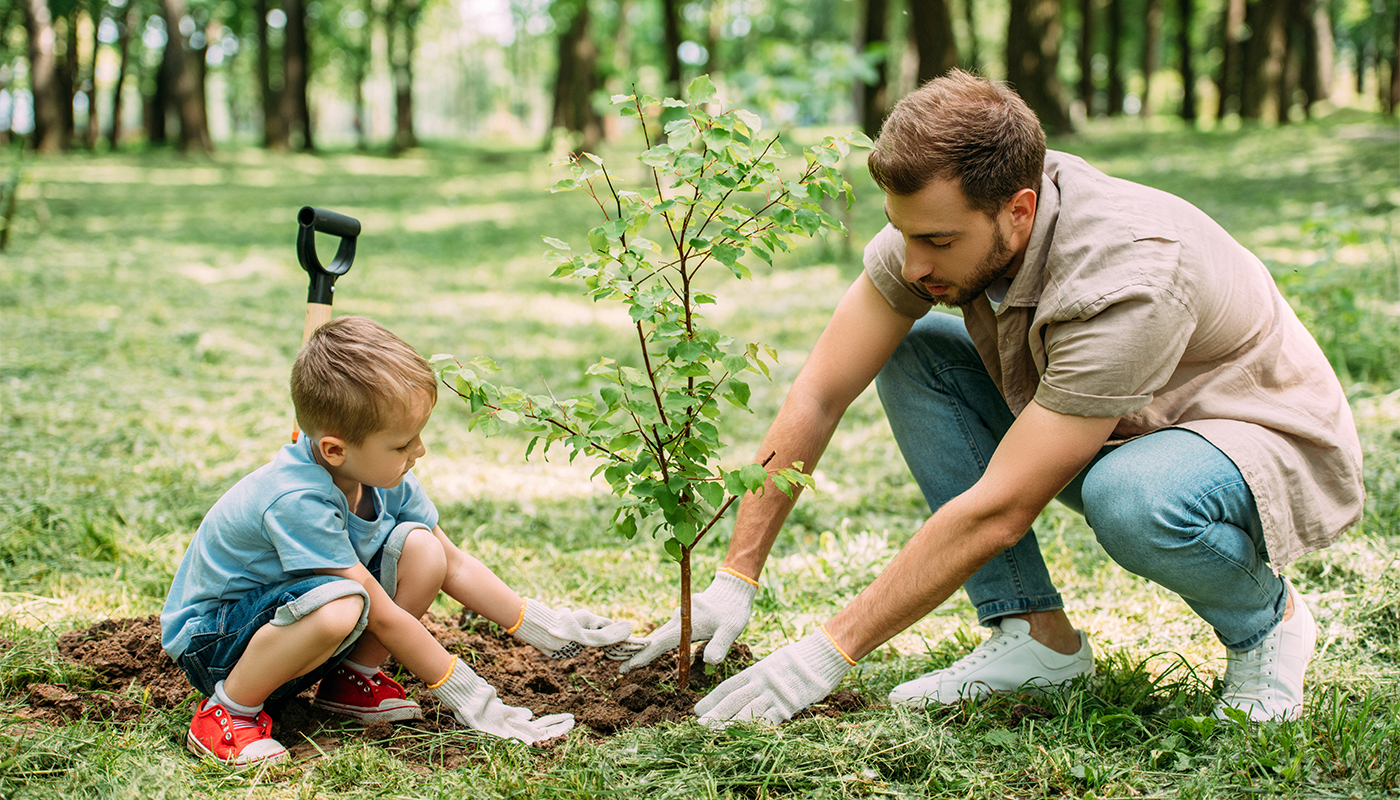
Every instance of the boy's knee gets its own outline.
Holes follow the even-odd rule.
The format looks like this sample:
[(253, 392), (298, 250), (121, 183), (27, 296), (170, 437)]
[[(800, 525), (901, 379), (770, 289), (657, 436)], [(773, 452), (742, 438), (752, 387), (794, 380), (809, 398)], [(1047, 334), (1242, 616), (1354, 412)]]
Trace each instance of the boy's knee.
[(446, 575), (447, 557), (442, 544), (433, 532), (425, 528), (416, 528), (409, 533), (405, 541), (400, 559), (399, 580), (401, 584), (405, 580), (435, 583), (440, 587)]
[(315, 625), (328, 638), (344, 638), (355, 632), (359, 628), (368, 604), (368, 598), (361, 594), (349, 594), (327, 602), (307, 616), (306, 620), (314, 620)]

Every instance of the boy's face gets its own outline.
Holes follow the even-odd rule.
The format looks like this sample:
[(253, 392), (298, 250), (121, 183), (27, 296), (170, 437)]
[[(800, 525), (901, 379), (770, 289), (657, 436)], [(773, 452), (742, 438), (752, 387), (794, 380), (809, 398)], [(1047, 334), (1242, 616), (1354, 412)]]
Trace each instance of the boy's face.
[(387, 427), (368, 436), (362, 443), (355, 445), (344, 443), (341, 450), (344, 459), (333, 467), (339, 478), (356, 481), (364, 485), (380, 488), (392, 488), (398, 485), (403, 477), (426, 452), (421, 434), (431, 415), (433, 406), (427, 394), (420, 392), (408, 409), (393, 419)]

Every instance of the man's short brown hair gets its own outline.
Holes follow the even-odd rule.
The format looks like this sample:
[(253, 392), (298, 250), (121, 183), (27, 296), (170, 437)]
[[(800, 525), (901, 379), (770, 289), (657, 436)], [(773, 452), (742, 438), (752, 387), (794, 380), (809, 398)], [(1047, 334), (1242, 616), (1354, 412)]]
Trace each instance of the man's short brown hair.
[(1016, 192), (1028, 188), (1039, 191), (1046, 147), (1044, 134), (1035, 115), (1018, 95), (1004, 85), (955, 69), (947, 75), (932, 80), (900, 100), (884, 123), (867, 163), (873, 178), (886, 193), (902, 196), (915, 195), (934, 180), (957, 179), (972, 208), (995, 215)]
[(409, 412), (421, 391), (435, 404), (437, 396), (437, 382), (428, 361), (395, 335), (366, 317), (344, 316), (325, 323), (314, 332), (297, 357), (291, 373), (291, 392), (299, 427), (312, 436), (334, 435), (353, 445), (362, 444), (367, 437), (387, 427), (392, 416)]

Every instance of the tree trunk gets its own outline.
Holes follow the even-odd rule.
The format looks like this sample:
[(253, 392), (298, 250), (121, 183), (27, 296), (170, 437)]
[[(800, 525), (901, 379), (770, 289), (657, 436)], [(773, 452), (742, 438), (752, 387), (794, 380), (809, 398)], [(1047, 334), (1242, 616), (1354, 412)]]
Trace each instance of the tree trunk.
[(1094, 38), (1094, 0), (1079, 0), (1080, 30), (1077, 58), (1079, 68), (1078, 91), (1079, 98), (1083, 106), (1086, 117), (1092, 117), (1094, 113), (1094, 98), (1095, 92), (1093, 72)]
[(308, 102), (308, 85), (310, 58), (308, 38), (306, 28), (306, 5), (300, 0), (283, 0), (283, 9), (287, 18), (283, 48), (283, 67), (284, 81), (280, 99), (280, 116), (287, 128), (288, 144), (304, 151), (314, 150), (313, 133), (311, 129)]
[(289, 139), (288, 126), (283, 119), (281, 109), (281, 91), (286, 87), (273, 84), (272, 47), (269, 41), (271, 29), (267, 21), (269, 10), (267, 0), (254, 0), (253, 9), (254, 24), (258, 42), (257, 75), (263, 122), (263, 147), (280, 151), (289, 149)]
[(1400, 107), (1400, 10), (1398, 10), (1393, 21), (1393, 35), (1392, 50), (1390, 62), (1390, 81), (1387, 106), (1388, 113), (1395, 115)]
[(1240, 114), (1242, 118), (1258, 120), (1286, 118), (1287, 108), (1280, 108), (1279, 100), (1284, 74), (1287, 51), (1287, 0), (1258, 0), (1249, 10), (1248, 22), (1251, 34), (1246, 51), (1246, 81), (1242, 91)]
[(80, 6), (74, 6), (69, 16), (62, 18), (65, 30), (65, 48), (63, 57), (58, 63), (59, 104), (62, 129), (62, 145), (65, 150), (71, 147), (76, 138), (76, 123), (73, 106), (79, 84), (80, 64), (78, 21), (81, 10)]
[(595, 151), (602, 138), (602, 120), (592, 106), (591, 97), (597, 86), (597, 71), (598, 49), (592, 38), (589, 0), (578, 0), (573, 17), (567, 29), (561, 32), (558, 41), (558, 69), (556, 77), (551, 128), (562, 128), (579, 135), (574, 152)]
[(1153, 112), (1151, 93), (1152, 77), (1158, 67), (1160, 59), (1160, 45), (1163, 16), (1162, 0), (1146, 0), (1143, 40), (1141, 52), (1141, 68), (1143, 87), (1139, 114), (1144, 118), (1149, 117)]
[(1304, 0), (1304, 43), (1301, 85), (1304, 94), (1305, 112), (1311, 117), (1313, 104), (1330, 96), (1333, 79), (1333, 66), (1335, 58), (1334, 42), (1330, 18), (1325, 0)]
[(958, 49), (953, 33), (951, 12), (945, 0), (914, 0), (909, 3), (910, 20), (919, 60), (916, 84), (921, 85), (927, 81), (945, 74), (958, 65)]
[(1247, 0), (1225, 0), (1222, 10), (1221, 26), (1222, 40), (1222, 59), (1216, 80), (1219, 103), (1217, 119), (1228, 113), (1238, 111), (1242, 95), (1244, 46), (1242, 40), (1246, 18)]
[(1193, 124), (1197, 116), (1197, 107), (1195, 95), (1196, 76), (1193, 62), (1194, 50), (1191, 37), (1194, 13), (1194, 0), (1178, 0), (1178, 33), (1177, 38), (1179, 62), (1179, 70), (1183, 86), (1182, 104), (1179, 113), (1182, 119)]
[(663, 45), (666, 70), (666, 91), (676, 98), (680, 97), (683, 86), (683, 77), (682, 66), (679, 56), (679, 49), (681, 44), (680, 13), (681, 0), (662, 0), (663, 24)]
[(964, 18), (968, 33), (968, 55), (965, 64), (971, 71), (979, 71), (980, 55), (979, 40), (977, 35), (976, 20), (974, 9), (975, 0), (961, 0), (964, 13)]
[[(872, 138), (877, 136), (887, 110), (887, 90), (888, 58), (882, 58), (874, 65), (875, 77), (870, 84), (860, 80), (853, 81), (853, 104), (864, 132)], [(873, 46), (885, 43), (887, 39), (888, 0), (862, 0), (861, 12), (857, 22), (855, 48), (858, 54), (867, 54)]]
[(59, 104), (55, 57), (55, 34), (47, 0), (21, 0), (28, 44), (27, 50), (34, 111), (34, 128), (32, 136), (32, 146), (37, 152), (49, 154), (60, 152), (62, 145), (62, 119)]
[(84, 144), (87, 149), (94, 150), (100, 137), (99, 107), (96, 97), (96, 73), (97, 57), (101, 44), (98, 34), (103, 16), (102, 10), (104, 3), (93, 2), (88, 5), (89, 16), (92, 26), (91, 49), (92, 56), (89, 68), (83, 80), (83, 90), (88, 99), (85, 138)]
[(1121, 115), (1123, 111), (1125, 89), (1122, 73), (1122, 45), (1124, 34), (1122, 0), (1108, 0), (1107, 11), (1107, 69), (1108, 75), (1107, 98), (1107, 114), (1111, 116)]
[(206, 122), (207, 118), (202, 103), (202, 92), (198, 84), (199, 67), (194, 61), (191, 54), (186, 52), (184, 37), (180, 30), (180, 23), (187, 13), (184, 0), (162, 0), (161, 5), (167, 29), (167, 40), (165, 50), (165, 60), (170, 97), (174, 104), (180, 123), (179, 149), (183, 152), (193, 151), (208, 152), (213, 150)]
[(1009, 18), (1006, 60), (1008, 81), (1037, 115), (1043, 127), (1050, 133), (1069, 133), (1073, 128), (1064, 104), (1062, 87), (1058, 77), (1059, 46), (1062, 36), (1059, 0), (1011, 0)]
[[(392, 143), (393, 152), (401, 152), (417, 145), (413, 122), (412, 94), (413, 88), (412, 57), (416, 42), (417, 7), (404, 0), (391, 0), (386, 21), (389, 46), (389, 60), (392, 73), (395, 96), (395, 132)], [(402, 40), (396, 42), (398, 35)]]

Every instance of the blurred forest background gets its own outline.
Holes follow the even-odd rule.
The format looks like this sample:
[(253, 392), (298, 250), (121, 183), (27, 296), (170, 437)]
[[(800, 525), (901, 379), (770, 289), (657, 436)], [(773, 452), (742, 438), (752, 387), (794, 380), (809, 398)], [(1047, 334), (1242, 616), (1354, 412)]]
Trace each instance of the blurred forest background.
[(590, 148), (613, 134), (601, 113), (611, 93), (675, 94), (697, 74), (710, 73), (726, 101), (754, 110), (776, 125), (856, 124), (873, 135), (891, 103), (923, 81), (957, 65), (1012, 82), (1052, 133), (1067, 133), (1095, 116), (1183, 119), (1205, 128), (1251, 120), (1287, 123), (1343, 105), (1394, 114), (1400, 93), (1400, 0), (0, 0), (0, 140), (26, 140), (41, 153), (169, 146), (191, 152), (236, 145), (307, 151), (351, 147), (398, 152), (427, 139), (556, 144), (563, 132), (572, 147)]

